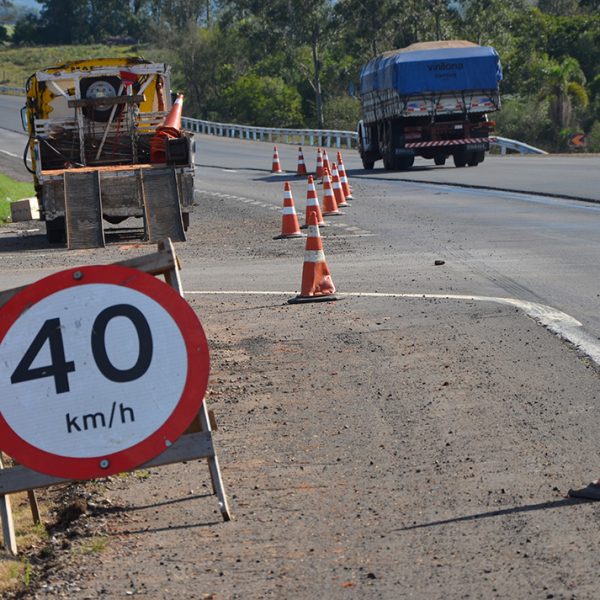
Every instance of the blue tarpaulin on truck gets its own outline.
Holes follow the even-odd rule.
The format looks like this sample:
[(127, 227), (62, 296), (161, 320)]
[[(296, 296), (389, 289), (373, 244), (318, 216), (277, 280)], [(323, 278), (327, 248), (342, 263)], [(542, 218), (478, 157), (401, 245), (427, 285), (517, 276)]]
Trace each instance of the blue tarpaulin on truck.
[(363, 67), (360, 77), (360, 88), (361, 94), (388, 89), (392, 89), (402, 96), (432, 93), (454, 92), (465, 90), (496, 90), (502, 78), (502, 72), (498, 54), (493, 47), (473, 46), (406, 51), (382, 55), (370, 61)]

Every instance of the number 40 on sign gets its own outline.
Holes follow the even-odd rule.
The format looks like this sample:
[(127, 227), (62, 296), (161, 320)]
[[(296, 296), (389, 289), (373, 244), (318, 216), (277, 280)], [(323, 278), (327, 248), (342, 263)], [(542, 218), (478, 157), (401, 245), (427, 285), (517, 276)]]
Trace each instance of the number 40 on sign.
[(208, 348), (202, 326), (187, 302), (172, 288), (154, 277), (140, 271), (114, 265), (103, 267), (84, 267), (58, 273), (31, 285), (11, 299), (2, 310), (0, 329), (0, 421), (1, 449), (29, 468), (53, 475), (80, 479), (101, 476), (134, 468), (161, 453), (180, 436), (198, 412), (207, 386), (209, 367)]

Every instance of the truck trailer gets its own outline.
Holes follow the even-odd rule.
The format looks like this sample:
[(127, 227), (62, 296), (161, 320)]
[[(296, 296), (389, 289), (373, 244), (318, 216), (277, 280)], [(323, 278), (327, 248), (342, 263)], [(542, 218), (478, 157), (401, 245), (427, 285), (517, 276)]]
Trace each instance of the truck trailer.
[[(27, 150), (30, 154), (34, 181), (41, 217), (46, 223), (47, 238), (50, 243), (68, 242), (69, 247), (92, 247), (104, 245), (103, 219), (114, 225), (130, 217), (143, 218), (145, 238), (154, 241), (167, 237), (183, 241), (193, 206), (193, 143), (190, 133), (178, 130), (160, 138), (160, 129), (172, 108), (169, 65), (154, 63), (137, 57), (79, 60), (39, 70), (26, 83), (26, 105), (21, 114), (29, 135)], [(180, 97), (177, 108), (180, 116)]]
[(496, 49), (460, 40), (416, 43), (404, 48), (383, 53), (364, 65), (360, 75), (360, 93), (363, 119), (358, 123), (358, 142), (360, 155), (365, 169), (372, 169), (377, 160), (382, 159), (386, 170), (405, 170), (411, 168), (417, 155), (434, 161), (436, 165), (444, 165), (447, 158), (452, 156), (456, 167), (476, 166), (483, 161), (489, 146), (495, 123), (487, 118), (489, 114), (500, 109), (499, 84), (502, 78), (501, 64)]

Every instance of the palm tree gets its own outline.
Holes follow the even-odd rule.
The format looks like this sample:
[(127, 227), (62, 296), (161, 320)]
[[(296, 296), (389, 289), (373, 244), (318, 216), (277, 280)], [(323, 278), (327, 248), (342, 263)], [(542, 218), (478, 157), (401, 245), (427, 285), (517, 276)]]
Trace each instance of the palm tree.
[(560, 63), (554, 60), (548, 60), (542, 71), (544, 78), (541, 90), (541, 96), (550, 100), (550, 117), (560, 131), (572, 125), (573, 107), (573, 99), (583, 108), (587, 107), (589, 99), (585, 86), (585, 77), (577, 60), (567, 55)]

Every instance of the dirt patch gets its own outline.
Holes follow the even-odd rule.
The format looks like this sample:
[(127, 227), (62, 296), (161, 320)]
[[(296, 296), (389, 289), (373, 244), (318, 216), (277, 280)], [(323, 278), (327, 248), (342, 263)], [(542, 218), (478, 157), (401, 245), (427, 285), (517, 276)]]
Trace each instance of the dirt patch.
[(493, 597), (592, 598), (596, 592), (595, 556), (600, 544), (596, 523), (598, 505), (565, 499), (566, 490), (575, 482), (585, 482), (597, 467), (595, 436), (598, 374), (571, 350), (530, 319), (505, 307), (437, 300), (349, 299), (326, 305), (287, 306), (281, 297), (242, 298), (195, 297), (190, 302), (202, 315), (212, 349), (213, 370), (207, 400), (220, 421), (216, 441), (235, 521), (222, 523), (204, 460), (105, 481), (102, 497), (109, 507), (83, 517), (84, 522), (101, 522), (106, 545), (87, 552), (98, 528), (69, 539), (33, 597), (59, 596), (77, 598), (145, 596), (151, 598), (306, 598)]

